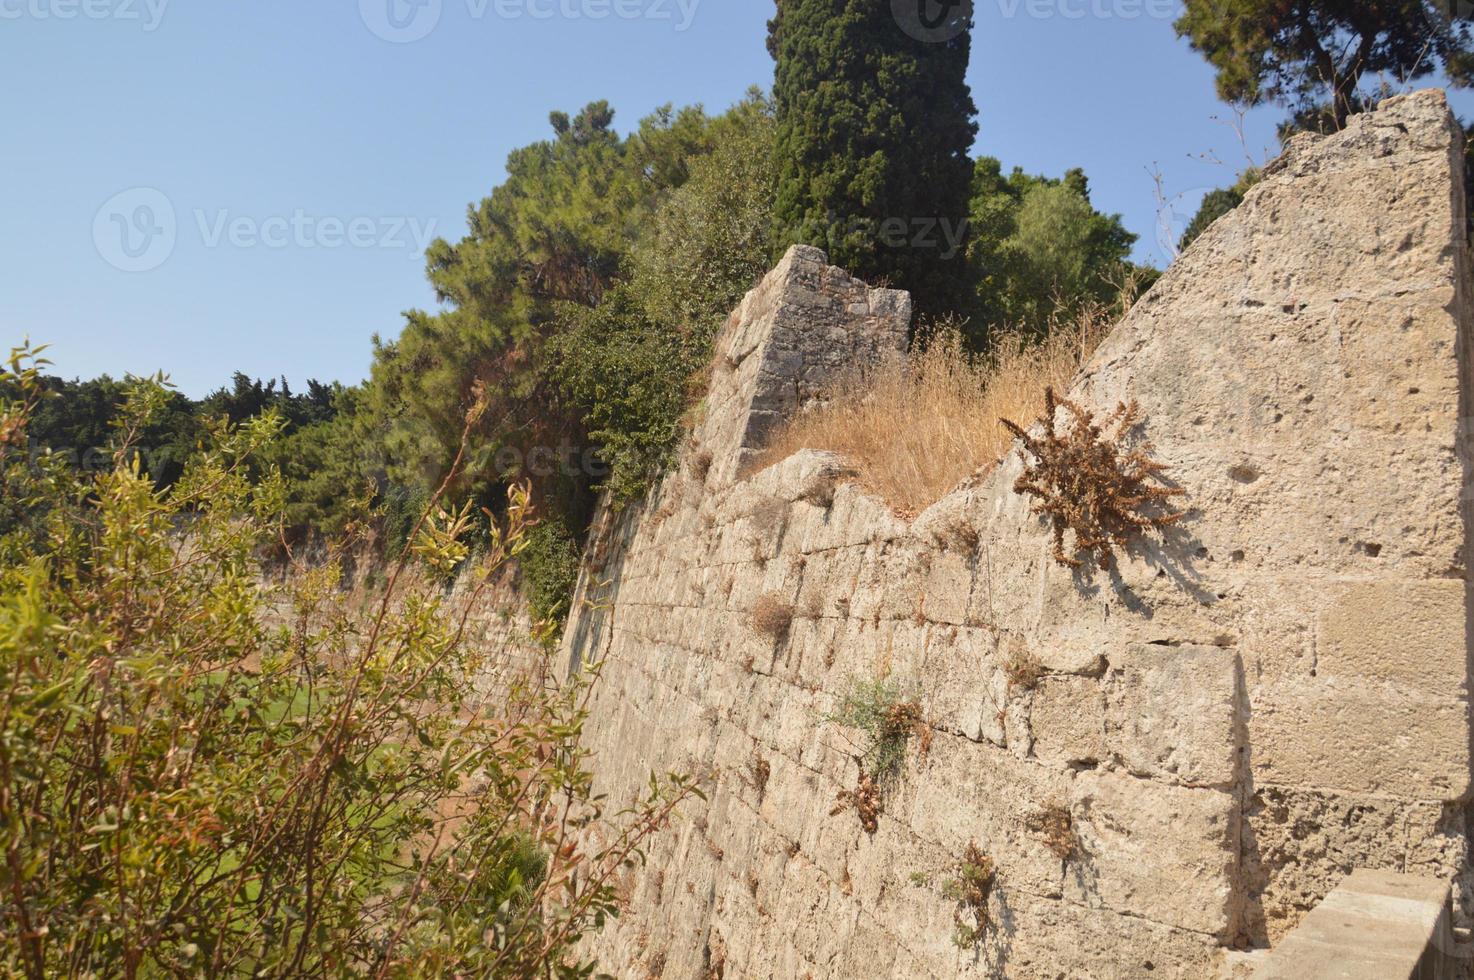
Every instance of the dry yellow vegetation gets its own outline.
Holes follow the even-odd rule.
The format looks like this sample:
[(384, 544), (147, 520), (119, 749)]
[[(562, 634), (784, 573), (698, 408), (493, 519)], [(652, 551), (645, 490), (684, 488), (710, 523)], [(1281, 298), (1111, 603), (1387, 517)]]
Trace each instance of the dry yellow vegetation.
[(1013, 332), (997, 335), (989, 352), (975, 356), (964, 349), (957, 329), (940, 327), (910, 354), (848, 373), (832, 385), (824, 402), (773, 433), (757, 464), (759, 469), (781, 461), (802, 448), (829, 450), (845, 455), (853, 466), (852, 480), (888, 502), (898, 513), (914, 516), (981, 469), (995, 465), (1008, 451), (1014, 439), (999, 419), (1032, 417), (1046, 386), (1065, 391), (1115, 321), (1111, 310), (1097, 307), (1055, 327), (1043, 340)]

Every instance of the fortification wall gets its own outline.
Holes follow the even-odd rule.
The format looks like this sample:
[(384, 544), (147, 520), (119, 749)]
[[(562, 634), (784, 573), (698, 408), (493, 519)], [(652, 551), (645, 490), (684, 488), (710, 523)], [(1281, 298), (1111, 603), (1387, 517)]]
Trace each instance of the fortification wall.
[[(1094, 410), (1136, 398), (1156, 454), (1185, 493), (1190, 518), (1164, 541), (1144, 541), (1109, 572), (1072, 573), (1052, 560), (1049, 529), (1012, 488), (1023, 466), (1017, 452), (908, 523), (850, 484), (829, 490), (846, 461), (811, 451), (749, 476), (745, 466), (772, 421), (811, 402), (840, 365), (902, 347), (910, 308), (903, 294), (868, 288), (799, 247), (744, 301), (724, 333), (708, 408), (680, 465), (641, 508), (605, 514), (565, 640), (569, 659), (605, 661), (589, 719), (599, 785), (620, 803), (641, 791), (653, 769), (704, 773), (709, 801), (687, 807), (630, 887), (629, 910), (598, 942), (605, 969), (629, 977), (1212, 976), (1227, 949), (1275, 942), (1356, 867), (1416, 873), (1456, 882), (1456, 917), (1470, 912), (1469, 457), (1460, 421), (1470, 415), (1468, 262), (1460, 135), (1438, 91), (1393, 100), (1332, 138), (1297, 138), (1243, 205), (1204, 234), (1106, 341), (1071, 395)], [(872, 836), (834, 800), (856, 786), (858, 735), (828, 720), (854, 677), (889, 677), (917, 694), (934, 737), (924, 757), (914, 746)], [(971, 841), (998, 863), (986, 937), (974, 950), (952, 946), (954, 904), (939, 887)], [(1029, 827), (1029, 816), (1054, 803), (1069, 809), (1079, 848), (1063, 861)], [(777, 640), (750, 627), (753, 607), (768, 594), (792, 604), (794, 622)], [(1010, 685), (1004, 665), (1023, 651), (1046, 669), (1037, 686)]]

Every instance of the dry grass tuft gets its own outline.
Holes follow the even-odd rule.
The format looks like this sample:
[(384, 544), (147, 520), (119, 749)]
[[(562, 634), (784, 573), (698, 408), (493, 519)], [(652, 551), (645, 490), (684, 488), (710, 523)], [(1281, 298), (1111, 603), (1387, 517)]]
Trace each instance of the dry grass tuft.
[(1024, 416), (1037, 401), (1038, 392), (1047, 385), (1066, 390), (1083, 363), (1091, 356), (1111, 325), (1111, 314), (1104, 307), (1082, 314), (1075, 323), (1058, 325), (1042, 342), (1014, 332), (998, 335), (986, 356), (969, 356), (955, 327), (941, 326), (912, 354), (842, 376), (829, 390), (827, 401), (774, 432), (755, 467), (773, 466), (803, 448), (837, 451), (855, 464), (856, 473), (847, 477), (888, 502), (897, 512), (914, 516), (980, 469), (996, 464), (1009, 450), (1014, 437), (999, 422), (999, 418)]
[(778, 641), (787, 634), (794, 617), (794, 606), (782, 596), (776, 593), (766, 593), (758, 598), (751, 611), (749, 623), (754, 632)]
[(1018, 688), (1028, 691), (1036, 689), (1045, 674), (1045, 669), (1038, 657), (1020, 645), (1016, 645), (1008, 659), (1002, 666), (1010, 688)]
[[(1152, 484), (1167, 467), (1151, 459), (1149, 443), (1128, 448), (1123, 442), (1141, 420), (1136, 402), (1122, 403), (1103, 421), (1097, 421), (1091, 412), (1045, 388), (1044, 411), (1037, 423), (1045, 432), (1036, 438), (1019, 425), (1005, 420), (1004, 425), (1021, 439), (1026, 469), (1016, 482), (1013, 490), (1036, 498), (1032, 511), (1051, 520), (1054, 540), (1053, 555), (1058, 564), (1077, 569), (1083, 565), (1080, 554), (1093, 558), (1099, 568), (1111, 568), (1117, 548), (1125, 549), (1134, 535), (1166, 528), (1182, 520), (1184, 512), (1162, 510), (1164, 502), (1185, 492), (1179, 489)], [(1065, 530), (1074, 532), (1074, 556), (1065, 550)], [(1062, 431), (1058, 423), (1058, 408), (1063, 408), (1071, 420)]]
[(1061, 804), (1051, 803), (1029, 816), (1026, 821), (1027, 829), (1039, 837), (1047, 848), (1062, 860), (1068, 860), (1078, 848), (1078, 839), (1074, 830), (1072, 816), (1069, 810)]

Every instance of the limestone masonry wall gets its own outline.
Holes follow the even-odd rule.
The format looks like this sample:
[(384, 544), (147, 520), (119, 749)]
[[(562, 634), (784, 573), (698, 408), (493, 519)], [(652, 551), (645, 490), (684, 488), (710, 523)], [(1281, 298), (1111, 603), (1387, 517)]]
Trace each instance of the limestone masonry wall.
[[(1469, 277), (1460, 135), (1438, 91), (1393, 100), (1334, 137), (1296, 139), (1242, 206), (1205, 233), (1107, 340), (1071, 394), (1095, 410), (1138, 399), (1149, 438), (1192, 513), (1165, 542), (1145, 541), (1109, 573), (1074, 574), (1051, 560), (1048, 528), (1011, 489), (1023, 466), (1016, 452), (908, 523), (849, 484), (826, 492), (843, 459), (806, 451), (762, 472), (746, 472), (768, 426), (812, 402), (841, 365), (903, 348), (910, 308), (905, 294), (866, 288), (808, 248), (795, 248), (735, 312), (723, 335), (708, 408), (681, 463), (642, 507), (603, 514), (565, 642), (570, 662), (604, 660), (589, 724), (599, 785), (621, 804), (645, 786), (652, 769), (703, 773), (710, 799), (687, 807), (632, 883), (628, 913), (603, 934), (596, 951), (608, 971), (627, 977), (1213, 977), (1229, 949), (1274, 944), (1355, 868), (1414, 873), (1455, 883), (1455, 922), (1469, 921), (1470, 746), (1469, 457), (1459, 421), (1470, 416)], [(854, 678), (886, 676), (917, 694), (934, 736), (924, 757), (915, 746), (871, 836), (852, 812), (831, 815), (838, 793), (856, 787), (859, 735), (827, 720)], [(952, 946), (954, 904), (940, 887), (971, 841), (998, 863), (986, 937), (974, 951)], [(1063, 861), (1027, 825), (1048, 804), (1068, 807), (1080, 848)], [(771, 593), (794, 606), (792, 627), (778, 640), (749, 628), (753, 604)], [(1008, 684), (1003, 664), (1026, 652), (1046, 668), (1036, 688)]]

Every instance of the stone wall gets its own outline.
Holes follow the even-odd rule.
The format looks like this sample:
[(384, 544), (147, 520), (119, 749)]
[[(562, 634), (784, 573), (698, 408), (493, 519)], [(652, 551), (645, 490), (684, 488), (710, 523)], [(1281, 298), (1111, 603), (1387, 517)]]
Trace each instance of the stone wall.
[[(1356, 867), (1415, 873), (1454, 882), (1458, 919), (1469, 915), (1470, 678), (1465, 497), (1471, 474), (1459, 420), (1469, 417), (1469, 302), (1461, 137), (1438, 91), (1393, 100), (1332, 138), (1297, 138), (1243, 205), (1204, 234), (1106, 341), (1071, 395), (1095, 410), (1136, 398), (1156, 454), (1185, 493), (1190, 518), (1164, 541), (1143, 541), (1115, 570), (1074, 573), (1052, 561), (1048, 529), (1012, 487), (1023, 466), (1016, 452), (909, 522), (841, 480), (845, 461), (814, 451), (750, 474), (751, 455), (774, 420), (811, 402), (840, 365), (902, 347), (910, 308), (903, 294), (868, 288), (799, 247), (744, 301), (721, 337), (711, 399), (680, 465), (641, 508), (603, 514), (566, 641), (568, 658), (604, 661), (590, 720), (599, 784), (619, 803), (639, 792), (653, 769), (703, 773), (709, 800), (688, 807), (630, 883), (629, 912), (600, 938), (596, 952), (610, 972), (629, 977), (1212, 976), (1227, 949), (1273, 944)], [(916, 693), (933, 736), (924, 755), (915, 743), (872, 836), (834, 801), (856, 785), (859, 735), (829, 720), (854, 679), (882, 677)], [(998, 864), (984, 941), (964, 951), (951, 944), (955, 908), (942, 884), (973, 841)], [(1067, 808), (1079, 846), (1066, 861), (1049, 849), (1029, 819), (1049, 806)], [(752, 628), (752, 608), (766, 595), (792, 606), (794, 622), (777, 640)], [(1006, 665), (1027, 655), (1045, 668), (1038, 685), (1010, 684)]]

